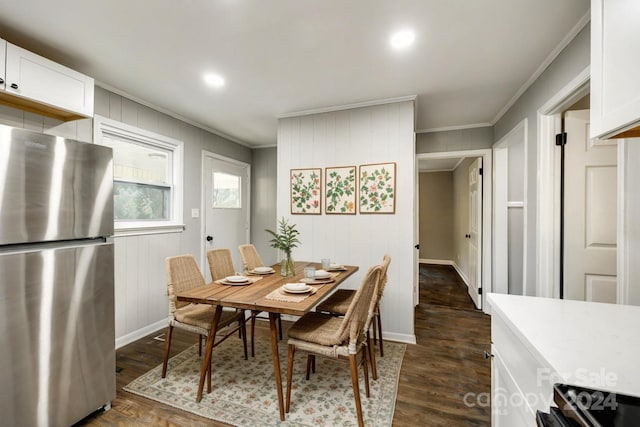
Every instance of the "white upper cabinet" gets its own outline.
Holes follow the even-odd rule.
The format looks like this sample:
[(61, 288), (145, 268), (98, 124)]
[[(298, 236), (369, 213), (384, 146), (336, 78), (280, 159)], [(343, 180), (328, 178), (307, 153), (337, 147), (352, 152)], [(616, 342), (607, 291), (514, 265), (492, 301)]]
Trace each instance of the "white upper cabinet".
[(640, 69), (640, 0), (592, 0), (591, 5), (591, 125), (590, 137), (602, 138), (640, 136), (640, 79), (638, 75)]
[(0, 46), (0, 58), (2, 66), (4, 85), (0, 85), (0, 89), (5, 90), (0, 95), (0, 101), (18, 108), (65, 120), (71, 120), (84, 117), (92, 117), (94, 105), (94, 80), (90, 77), (2, 40)]

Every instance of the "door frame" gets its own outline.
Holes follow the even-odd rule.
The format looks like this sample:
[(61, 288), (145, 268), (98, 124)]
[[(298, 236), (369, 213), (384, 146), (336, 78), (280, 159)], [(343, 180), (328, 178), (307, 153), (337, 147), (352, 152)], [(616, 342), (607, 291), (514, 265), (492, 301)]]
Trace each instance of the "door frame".
[[(419, 160), (424, 159), (440, 159), (466, 157), (482, 157), (483, 161), (483, 174), (482, 197), (483, 209), (482, 213), (483, 217), (482, 224), (482, 269), (481, 284), (482, 288), (481, 303), (481, 307), (483, 311), (488, 313), (488, 305), (484, 303), (486, 294), (492, 292), (492, 212), (493, 203), (492, 201), (493, 175), (492, 156), (493, 150), (490, 148), (486, 149), (481, 149), (428, 153), (420, 153), (416, 154), (416, 177), (419, 177)], [(416, 218), (419, 214), (418, 209), (419, 203), (416, 203)], [(419, 221), (415, 221), (418, 225), (417, 234), (419, 237)], [(418, 198), (420, 197), (420, 192), (418, 191)]]
[(206, 168), (206, 162), (208, 158), (226, 162), (243, 167), (247, 168), (247, 219), (246, 242), (250, 242), (251, 228), (251, 164), (224, 156), (205, 150), (203, 150), (201, 156), (201, 192), (200, 215), (200, 264), (203, 269), (206, 265), (206, 254), (207, 248), (205, 236), (206, 234), (206, 211), (207, 203), (205, 179), (208, 179)]
[[(497, 142), (495, 142), (492, 148), (494, 152), (494, 186), (493, 233), (494, 287), (495, 292), (508, 293), (508, 289), (498, 289), (498, 275), (506, 276), (501, 279), (508, 283), (508, 261), (509, 257), (508, 238), (508, 207), (519, 207), (523, 208), (522, 271), (523, 295), (527, 295), (527, 275), (528, 221), (527, 214), (528, 186), (528, 121), (526, 117)], [(507, 177), (497, 176), (500, 170), (499, 165), (504, 162), (504, 168), (508, 167), (508, 160), (502, 154), (501, 150), (508, 149), (511, 137), (522, 130), (524, 136), (523, 147), (524, 151), (523, 190), (523, 201), (522, 206), (508, 202)], [(506, 266), (502, 269), (498, 264), (498, 260)], [(507, 212), (506, 216), (501, 213)]]
[(536, 296), (552, 298), (559, 298), (560, 255), (560, 157), (555, 144), (555, 135), (561, 131), (562, 122), (561, 113), (590, 92), (590, 67), (588, 66), (537, 110), (538, 135), (537, 152), (537, 191), (536, 242), (537, 253)]

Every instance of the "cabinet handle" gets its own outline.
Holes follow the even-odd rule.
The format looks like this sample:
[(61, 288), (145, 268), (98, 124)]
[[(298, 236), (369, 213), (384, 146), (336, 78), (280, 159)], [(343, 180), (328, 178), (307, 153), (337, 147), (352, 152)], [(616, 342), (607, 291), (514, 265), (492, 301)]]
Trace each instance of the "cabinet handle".
[(0, 84), (4, 84), (4, 79), (0, 78)]
[(485, 359), (493, 358), (494, 356), (494, 355), (486, 351), (484, 351), (484, 355)]
[(9, 86), (13, 89), (18, 89), (18, 84), (14, 83), (13, 83)]

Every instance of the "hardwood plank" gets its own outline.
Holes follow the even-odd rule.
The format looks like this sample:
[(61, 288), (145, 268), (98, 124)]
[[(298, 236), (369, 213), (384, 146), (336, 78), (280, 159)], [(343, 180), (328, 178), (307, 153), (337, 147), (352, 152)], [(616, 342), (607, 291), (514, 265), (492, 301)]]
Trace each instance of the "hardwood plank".
[[(463, 282), (451, 266), (420, 265), (420, 305), (415, 309), (416, 345), (408, 345), (400, 374), (393, 426), (425, 426), (434, 427), (471, 426), (490, 426), (490, 407), (477, 404), (476, 396), (490, 392), (490, 361), (484, 358), (483, 352), (490, 349), (490, 317), (474, 309)], [(77, 425), (96, 426), (218, 426), (225, 425), (122, 391), (124, 385), (161, 363), (163, 358), (164, 342), (152, 339), (163, 330), (139, 340), (117, 351), (117, 396), (110, 411), (93, 414)], [(196, 335), (175, 328), (172, 343), (171, 355), (175, 355), (198, 341)], [(256, 339), (270, 340), (269, 321), (258, 320), (256, 326)], [(282, 321), (284, 329), (291, 323)], [(382, 312), (382, 316), (390, 316), (394, 314)], [(472, 396), (466, 399), (472, 406), (465, 403), (465, 396)]]

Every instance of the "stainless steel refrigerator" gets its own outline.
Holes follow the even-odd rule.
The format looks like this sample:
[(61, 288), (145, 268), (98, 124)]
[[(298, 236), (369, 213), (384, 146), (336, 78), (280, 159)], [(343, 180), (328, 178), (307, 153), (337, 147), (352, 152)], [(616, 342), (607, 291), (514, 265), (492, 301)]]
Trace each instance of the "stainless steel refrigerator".
[(112, 152), (109, 148), (0, 125), (0, 426), (69, 426), (110, 402), (115, 396), (114, 277), (113, 260), (113, 169)]

